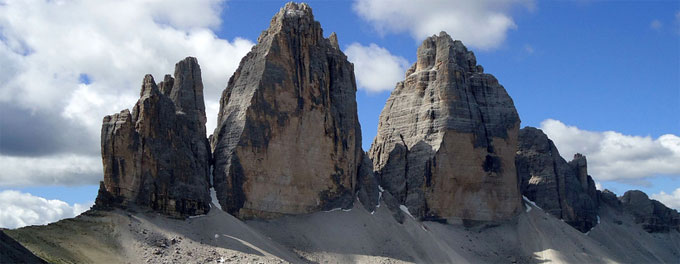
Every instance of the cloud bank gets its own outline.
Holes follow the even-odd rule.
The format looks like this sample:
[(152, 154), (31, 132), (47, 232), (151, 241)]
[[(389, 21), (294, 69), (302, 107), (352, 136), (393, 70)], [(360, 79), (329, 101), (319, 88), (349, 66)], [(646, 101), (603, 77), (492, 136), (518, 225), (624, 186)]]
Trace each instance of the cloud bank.
[(589, 172), (597, 181), (618, 181), (641, 185), (646, 184), (646, 179), (660, 175), (680, 176), (680, 137), (672, 134), (663, 135), (657, 138), (628, 135), (613, 131), (598, 132), (583, 130), (573, 126), (569, 126), (557, 120), (547, 119), (541, 123), (541, 128), (555, 144), (563, 157), (568, 160), (576, 153), (581, 153), (587, 155)]
[(70, 205), (65, 202), (58, 200), (50, 200), (40, 197), (34, 196), (28, 193), (24, 193), (12, 190), (0, 191), (0, 227), (5, 228), (17, 228), (30, 225), (42, 225), (60, 220), (66, 218), (74, 217), (85, 211), (91, 207), (93, 203), (83, 204), (76, 204)]
[[(0, 168), (0, 185), (91, 184), (101, 179), (101, 162), (92, 162), (99, 157), (99, 136), (102, 118), (126, 108), (131, 108), (137, 99), (144, 74), (151, 73), (160, 82), (164, 74), (173, 73), (175, 63), (187, 56), (197, 56), (203, 72), (209, 132), (214, 129), (220, 93), (241, 59), (254, 44), (249, 40), (237, 38), (230, 41), (218, 38), (212, 29), (221, 25), (220, 14), (224, 6), (225, 0), (171, 1), (137, 0), (123, 1), (110, 0), (94, 1), (77, 0), (70, 1), (8, 0), (0, 3), (0, 65), (4, 66), (0, 74)], [(82, 165), (68, 168), (75, 160), (83, 160)], [(24, 179), (16, 179), (21, 172)], [(73, 181), (80, 176), (81, 182)]]
[(453, 38), (462, 40), (465, 44), (482, 49), (488, 49), (498, 47), (505, 39), (508, 31), (517, 27), (510, 14), (512, 8), (518, 6), (534, 9), (534, 0), (424, 0), (420, 1), (404, 0), (355, 0), (353, 7), (355, 12), (362, 18), (370, 23), (380, 34), (408, 32), (415, 40), (422, 40), (428, 36), (436, 34), (443, 30), (448, 32)]
[(358, 88), (363, 89), (369, 92), (379, 92), (392, 90), (397, 82), (403, 79), (406, 71), (410, 65), (406, 59), (400, 56), (393, 55), (386, 49), (372, 43), (368, 46), (364, 46), (358, 43), (353, 43), (345, 49), (345, 53), (350, 61), (354, 64), (354, 68), (357, 81)]
[(665, 205), (671, 208), (673, 208), (677, 210), (680, 210), (680, 188), (676, 188), (671, 194), (668, 194), (663, 191), (657, 194), (653, 194), (649, 197), (656, 200), (657, 200), (661, 202)]

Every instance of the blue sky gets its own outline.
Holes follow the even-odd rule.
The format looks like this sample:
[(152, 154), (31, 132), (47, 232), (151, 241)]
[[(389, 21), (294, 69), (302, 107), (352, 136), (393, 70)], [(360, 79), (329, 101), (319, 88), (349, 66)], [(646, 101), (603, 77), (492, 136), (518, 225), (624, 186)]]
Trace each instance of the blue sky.
[[(460, 38), (476, 54), (478, 63), (499, 79), (514, 100), (524, 126), (543, 127), (566, 158), (577, 151), (586, 152), (591, 163), (590, 173), (605, 188), (609, 188), (621, 195), (627, 189), (640, 189), (680, 208), (680, 169), (672, 164), (680, 151), (672, 148), (680, 128), (680, 1), (501, 1), (476, 5), (474, 1), (456, 0), (462, 9), (469, 8), (474, 15), (499, 15), (511, 20), (488, 38), (474, 35), (489, 28), (471, 21), (458, 34), (448, 31), (453, 38)], [(149, 22), (141, 16), (130, 19), (150, 24), (140, 24), (139, 48), (135, 44), (107, 42), (110, 34), (127, 35), (125, 22), (98, 22), (106, 17), (83, 18), (77, 26), (92, 24), (87, 40), (93, 42), (82, 53), (98, 55), (107, 51), (122, 58), (135, 56), (143, 58), (133, 61), (104, 58), (66, 58), (63, 65), (30, 70), (42, 60), (30, 60), (49, 53), (50, 45), (36, 42), (30, 35), (41, 33), (0, 18), (0, 40), (6, 49), (0, 56), (0, 64), (10, 65), (10, 73), (20, 74), (53, 70), (53, 76), (67, 76), (57, 84), (70, 92), (51, 97), (50, 82), (26, 85), (25, 93), (41, 95), (33, 97), (15, 95), (10, 91), (25, 88), (5, 84), (0, 89), (0, 103), (14, 111), (30, 113), (31, 118), (50, 117), (50, 112), (60, 112), (59, 118), (82, 125), (82, 144), (92, 146), (81, 151), (78, 143), (64, 143), (50, 156), (12, 152), (8, 137), (0, 145), (0, 166), (11, 168), (0, 174), (0, 190), (16, 190), (49, 199), (57, 199), (70, 204), (86, 204), (93, 201), (97, 191), (96, 181), (102, 177), (97, 162), (97, 134), (103, 113), (112, 113), (135, 104), (138, 84), (146, 72), (157, 76), (169, 72), (176, 59), (193, 54), (198, 57), (203, 69), (215, 69), (211, 76), (205, 77), (209, 96), (222, 90), (242, 55), (268, 25), (271, 18), (283, 5), (283, 1), (232, 1), (206, 0), (185, 8), (172, 8), (172, 3), (148, 7)], [(364, 10), (364, 14), (355, 7), (360, 2), (379, 2), (383, 0), (359, 0), (355, 1), (309, 1), (316, 19), (321, 23), (326, 35), (336, 31), (343, 51), (353, 45), (365, 51), (373, 43), (396, 61), (413, 63), (423, 34), (435, 34), (406, 23), (402, 28), (379, 25), (387, 11)], [(390, 86), (371, 91), (360, 86), (357, 95), (364, 150), (368, 149), (376, 133), (378, 117), (390, 92)], [(62, 168), (35, 169), (44, 177), (31, 181), (10, 181), (12, 171), (26, 171), (19, 164), (31, 164), (32, 158), (43, 164), (59, 164), (62, 157), (72, 154), (76, 163), (82, 156), (93, 168), (78, 168), (85, 181), (48, 173)], [(47, 19), (50, 8), (97, 9), (89, 4), (77, 4), (55, 7), (43, 1), (32, 1), (36, 11), (14, 8), (24, 3), (9, 1), (7, 6), (0, 6), (0, 17), (24, 17), (35, 26)], [(145, 42), (145, 29), (149, 32), (180, 32), (179, 37), (167, 36), (169, 44), (175, 41), (180, 48), (157, 47)], [(48, 27), (56, 38), (65, 38), (77, 30), (68, 29), (68, 23), (61, 17)], [(416, 21), (423, 15), (402, 10), (397, 6), (386, 14)], [(209, 60), (210, 51), (221, 51), (227, 68), (211, 67), (222, 63), (217, 59)], [(117, 103), (74, 103), (74, 99), (94, 101), (93, 94)], [(455, 6), (441, 13), (453, 19), (458, 14)], [(17, 122), (4, 123), (4, 131), (20, 129)], [(19, 83), (24, 80), (0, 75), (0, 81)], [(63, 41), (62, 50), (77, 49), (72, 42)], [(388, 76), (383, 82), (394, 84), (400, 76)], [(626, 165), (642, 169), (628, 175)], [(116, 53), (115, 46), (134, 46)], [(17, 132), (11, 141), (21, 141), (21, 133)], [(60, 137), (44, 137), (48, 141), (61, 141)], [(422, 3), (424, 11), (434, 1)], [(135, 9), (134, 4), (115, 7)], [(612, 165), (618, 156), (625, 161)], [(65, 27), (58, 27), (59, 21), (64, 21)], [(50, 108), (34, 105), (55, 105)], [(359, 69), (362, 62), (354, 61)]]

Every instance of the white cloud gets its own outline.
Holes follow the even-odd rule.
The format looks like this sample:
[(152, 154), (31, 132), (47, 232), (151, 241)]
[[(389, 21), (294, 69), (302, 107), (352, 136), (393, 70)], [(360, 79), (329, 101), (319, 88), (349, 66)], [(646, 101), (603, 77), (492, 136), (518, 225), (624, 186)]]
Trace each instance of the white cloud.
[[(173, 73), (175, 63), (187, 56), (197, 57), (201, 66), (205, 90), (206, 105), (216, 105), (229, 77), (236, 69), (240, 60), (254, 44), (247, 39), (237, 38), (230, 41), (218, 38), (212, 30), (221, 24), (220, 14), (224, 5), (224, 0), (173, 1), (145, 0), (118, 1), (114, 0), (98, 1), (77, 0), (70, 1), (8, 0), (0, 3), (0, 65), (4, 66), (0, 74), (0, 104), (11, 104), (29, 111), (44, 113), (58, 113), (64, 124), (75, 123), (84, 126), (82, 143), (90, 142), (90, 149), (97, 149), (102, 117), (133, 106), (137, 99), (144, 74), (152, 73), (157, 81), (161, 81), (164, 75)], [(208, 111), (208, 133), (214, 129), (217, 111)], [(11, 178), (10, 174), (0, 171), (0, 178)], [(41, 178), (28, 175), (27, 181), (36, 181)], [(60, 128), (43, 133), (61, 133)], [(81, 83), (83, 75), (90, 82)], [(18, 163), (31, 165), (28, 161)]]
[(42, 225), (60, 220), (66, 218), (74, 217), (87, 210), (94, 203), (82, 204), (77, 204), (69, 205), (68, 203), (58, 200), (50, 200), (40, 197), (34, 196), (28, 193), (24, 193), (12, 190), (0, 191), (0, 227), (5, 228), (16, 228), (31, 225)]
[(662, 22), (657, 19), (654, 19), (650, 24), (650, 28), (654, 30), (658, 30), (657, 31), (661, 29), (663, 25)]
[(405, 72), (409, 66), (408, 61), (403, 57), (393, 55), (386, 49), (372, 43), (368, 46), (364, 46), (358, 43), (353, 43), (346, 48), (345, 53), (350, 61), (354, 63), (354, 69), (359, 89), (364, 89), (370, 92), (375, 92), (388, 91), (393, 89), (398, 81), (404, 79)]
[(509, 13), (512, 8), (519, 5), (533, 10), (534, 0), (425, 0), (421, 1), (403, 0), (355, 0), (353, 8), (361, 17), (371, 23), (378, 32), (382, 33), (395, 32), (393, 33), (407, 32), (415, 39), (419, 40), (446, 30), (453, 38), (462, 40), (465, 44), (483, 49), (498, 47), (505, 39), (508, 30), (515, 29), (516, 25)]
[(672, 194), (668, 194), (663, 191), (657, 194), (653, 194), (649, 197), (656, 200), (657, 200), (661, 202), (665, 205), (671, 208), (678, 210), (680, 210), (680, 188), (675, 189)]
[(680, 176), (680, 139), (677, 135), (667, 134), (654, 139), (648, 136), (644, 137), (640, 136), (626, 135), (613, 131), (597, 132), (582, 130), (574, 126), (568, 126), (557, 120), (549, 119), (541, 122), (541, 128), (555, 144), (563, 157), (568, 160), (576, 153), (581, 153), (587, 155), (589, 174), (599, 181), (625, 181), (636, 184), (644, 183), (646, 178), (662, 175)]
[[(229, 41), (218, 38), (210, 28), (219, 25), (222, 0), (180, 1), (155, 1), (149, 0), (125, 1), (9, 1), (0, 7), (0, 24), (2, 36), (0, 44), (0, 60), (10, 65), (10, 70), (0, 73), (0, 102), (17, 102), (28, 108), (45, 108), (62, 112), (65, 117), (100, 122), (103, 116), (132, 106), (137, 98), (144, 74), (151, 73), (160, 81), (165, 73), (174, 73), (174, 64), (186, 56), (197, 56), (202, 68), (207, 100), (217, 101), (230, 75), (253, 44), (251, 41), (239, 38)], [(92, 82), (86, 85), (79, 82), (80, 75), (85, 73)], [(96, 124), (93, 128), (98, 133), (99, 128)]]
[(59, 155), (40, 157), (20, 157), (0, 155), (0, 186), (6, 187), (15, 186), (63, 185), (79, 185), (96, 184), (103, 179), (103, 168), (101, 156), (93, 156), (70, 154), (57, 154)]

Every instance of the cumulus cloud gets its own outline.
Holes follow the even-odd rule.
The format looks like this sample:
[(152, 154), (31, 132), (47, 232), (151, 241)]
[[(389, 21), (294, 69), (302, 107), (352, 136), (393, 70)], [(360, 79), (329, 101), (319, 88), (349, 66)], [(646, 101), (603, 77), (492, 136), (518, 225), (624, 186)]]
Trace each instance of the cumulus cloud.
[(0, 227), (5, 228), (17, 228), (30, 225), (42, 225), (60, 220), (66, 218), (74, 217), (87, 210), (91, 207), (93, 203), (83, 204), (77, 204), (69, 205), (68, 203), (58, 200), (48, 200), (44, 198), (12, 190), (0, 191)]
[(393, 33), (407, 32), (414, 38), (419, 40), (442, 31), (447, 31), (453, 38), (462, 40), (465, 44), (483, 49), (498, 47), (505, 39), (508, 31), (517, 27), (509, 13), (514, 6), (524, 6), (532, 10), (534, 4), (534, 0), (425, 0), (421, 1), (403, 0), (355, 0), (353, 7), (356, 13), (365, 20), (371, 23), (378, 32), (382, 33), (395, 32)]
[(50, 156), (32, 157), (0, 156), (0, 186), (9, 187), (51, 185), (89, 185), (96, 184), (103, 179), (103, 167), (101, 157), (89, 155), (67, 154), (58, 154)]
[(557, 120), (549, 119), (541, 122), (541, 128), (554, 142), (563, 157), (569, 160), (576, 153), (582, 153), (588, 157), (589, 173), (596, 179), (600, 181), (623, 181), (635, 184), (643, 184), (646, 178), (662, 175), (680, 176), (680, 137), (672, 134), (663, 135), (657, 138), (627, 135), (613, 131), (598, 132), (583, 130), (573, 126), (568, 126)]
[(359, 89), (364, 89), (370, 92), (379, 92), (392, 90), (397, 82), (403, 79), (406, 70), (409, 66), (408, 62), (404, 57), (392, 55), (388, 50), (373, 43), (368, 46), (364, 46), (358, 43), (353, 43), (346, 48), (345, 53), (350, 61), (354, 63), (354, 69)]
[(665, 205), (671, 208), (673, 208), (677, 210), (680, 210), (680, 188), (676, 188), (671, 194), (668, 194), (663, 191), (657, 194), (653, 194), (649, 197), (656, 200), (657, 200), (661, 202)]
[[(165, 74), (174, 72), (174, 64), (188, 55), (197, 57), (201, 66), (204, 81), (206, 105), (216, 104), (229, 76), (235, 71), (241, 58), (249, 51), (254, 43), (241, 37), (230, 40), (220, 39), (212, 30), (221, 24), (220, 14), (225, 0), (171, 1), (145, 0), (68, 1), (8, 0), (0, 4), (0, 65), (4, 66), (0, 74), (0, 105), (13, 111), (2, 113), (0, 152), (0, 167), (12, 167), (19, 171), (21, 165), (41, 166), (31, 163), (39, 155), (51, 162), (60, 157), (75, 157), (90, 160), (98, 156), (100, 127), (103, 116), (131, 107), (137, 100), (144, 74), (151, 73), (159, 82)], [(208, 132), (215, 128), (217, 111), (208, 111)], [(6, 179), (14, 177), (6, 170), (1, 170), (0, 178)], [(27, 175), (27, 181), (37, 182), (47, 176), (38, 177)], [(47, 173), (48, 167), (38, 169)], [(25, 170), (35, 169), (26, 166)], [(7, 164), (10, 159), (15, 163)]]

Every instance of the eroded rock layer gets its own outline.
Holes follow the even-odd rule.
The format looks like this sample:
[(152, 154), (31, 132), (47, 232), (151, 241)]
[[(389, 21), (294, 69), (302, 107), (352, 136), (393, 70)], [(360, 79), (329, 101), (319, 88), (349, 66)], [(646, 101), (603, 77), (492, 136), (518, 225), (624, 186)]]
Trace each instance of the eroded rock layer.
[(181, 217), (206, 213), (210, 210), (209, 181), (209, 173), (211, 156), (205, 127), (206, 119), (203, 97), (203, 88), (200, 68), (195, 58), (190, 57), (176, 63), (174, 77), (166, 75), (163, 82), (157, 85), (151, 75), (145, 76), (139, 98), (131, 113), (128, 109), (104, 118), (101, 135), (102, 158), (104, 167), (104, 177), (96, 203), (96, 207), (145, 207), (170, 216)]
[(319, 22), (315, 21), (310, 7), (305, 4), (288, 3), (274, 16), (268, 29), (259, 36), (257, 45), (245, 56), (222, 94), (218, 123), (211, 142), (215, 159), (214, 176), (214, 185), (219, 202), (226, 211), (241, 218), (266, 218), (284, 214), (299, 214), (342, 207), (347, 209), (352, 205), (358, 167), (362, 160), (361, 135), (358, 121), (355, 96), (356, 88), (353, 66), (339, 48), (335, 34), (325, 39)]
[(567, 163), (560, 155), (558, 150), (550, 139), (539, 129), (531, 127), (524, 127), (519, 134), (519, 145), (516, 160), (517, 173), (520, 179), (520, 185), (521, 193), (544, 210), (561, 219), (582, 232), (587, 232), (597, 224), (599, 203), (598, 194), (593, 180), (587, 173), (587, 162), (586, 157), (580, 154), (576, 154), (571, 162)]
[(477, 64), (475, 56), (459, 41), (454, 41), (446, 32), (425, 39), (418, 49), (417, 62), (407, 71), (405, 80), (396, 85), (381, 114), (377, 135), (369, 152), (379, 176), (380, 185), (408, 208), (411, 214), (422, 219), (502, 220), (514, 215), (520, 202), (514, 159), (517, 146), (517, 136), (520, 120), (512, 100), (505, 90), (492, 75), (484, 73), (482, 67)]

